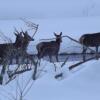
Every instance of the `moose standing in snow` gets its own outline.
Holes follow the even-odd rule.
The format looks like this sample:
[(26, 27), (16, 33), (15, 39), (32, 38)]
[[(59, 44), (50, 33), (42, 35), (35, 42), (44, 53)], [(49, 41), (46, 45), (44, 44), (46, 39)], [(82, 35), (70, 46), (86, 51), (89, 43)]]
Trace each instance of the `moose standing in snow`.
[(96, 33), (90, 34), (85, 34), (81, 36), (79, 40), (80, 42), (83, 46), (83, 59), (85, 62), (85, 54), (87, 50), (87, 47), (95, 47), (96, 49), (96, 59), (98, 59), (98, 49), (100, 45), (100, 32)]
[(54, 34), (56, 38), (56, 40), (55, 41), (45, 42), (39, 42), (41, 43), (37, 44), (36, 49), (37, 47), (38, 55), (37, 53), (38, 59), (44, 58), (42, 57), (46, 56), (50, 56), (49, 57), (51, 63), (52, 57), (53, 56), (55, 56), (58, 63), (58, 54), (60, 47), (60, 45), (62, 41), (62, 33), (61, 31), (60, 35), (57, 35), (55, 32)]

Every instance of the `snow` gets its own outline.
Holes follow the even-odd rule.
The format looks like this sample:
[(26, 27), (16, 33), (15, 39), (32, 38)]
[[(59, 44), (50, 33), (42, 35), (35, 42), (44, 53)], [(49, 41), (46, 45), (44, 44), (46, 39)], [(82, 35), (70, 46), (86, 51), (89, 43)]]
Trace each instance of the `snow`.
[[(27, 28), (24, 22), (19, 19), (20, 18), (26, 18), (31, 21), (37, 23), (35, 24), (39, 24), (39, 28), (38, 31), (35, 36), (35, 41), (31, 42), (28, 48), (28, 52), (31, 53), (37, 53), (35, 46), (42, 40), (40, 39), (54, 38), (53, 32), (57, 32), (58, 33), (62, 31), (63, 35), (67, 35), (74, 38), (78, 40), (81, 35), (87, 33), (100, 32), (100, 16), (99, 18), (100, 13), (99, 9), (100, 5), (100, 1), (98, 0), (58, 0), (25, 0), (27, 1), (21, 0), (10, 0), (8, 1), (4, 0), (0, 0), (0, 20), (0, 33), (3, 32), (7, 37), (11, 38), (13, 42), (15, 41), (15, 37), (13, 33), (14, 31), (14, 27), (15, 27), (19, 30), (24, 29), (22, 30), (26, 30)], [(62, 68), (59, 67), (60, 63), (56, 64), (58, 65), (57, 72), (54, 71), (54, 65), (46, 61), (42, 61), (41, 70), (45, 65), (45, 68), (43, 68), (43, 72), (39, 75), (38, 79), (34, 82), (29, 92), (24, 99), (29, 100), (68, 100), (100, 100), (100, 69), (100, 60), (93, 60), (79, 66), (72, 71), (69, 71), (68, 68), (70, 65), (76, 63), (76, 61), (69, 62)], [(16, 80), (14, 80), (7, 85), (5, 86), (0, 86), (1, 92), (0, 90), (0, 100), (6, 100), (10, 99), (5, 96), (1, 96), (3, 94), (8, 93), (3, 91), (4, 90), (14, 94), (16, 89), (16, 82), (19, 78), (19, 80), (22, 84), (21, 85), (23, 89), (23, 84), (25, 85), (29, 79), (31, 79), (32, 75), (32, 71), (31, 71), (21, 75), (25, 77), (24, 78), (23, 80), (20, 75)], [(63, 52), (76, 51), (77, 47), (72, 48), (74, 47), (72, 46), (80, 46), (77, 44), (72, 42), (67, 38), (63, 38), (63, 41), (61, 45), (60, 52)], [(57, 73), (61, 73), (59, 72), (63, 72), (63, 77), (60, 79), (55, 79), (54, 77)], [(3, 41), (1, 37), (0, 39), (0, 43), (4, 43), (6, 41)], [(33, 32), (34, 31), (29, 31), (29, 32), (32, 37)], [(33, 82), (32, 79), (31, 82)], [(10, 19), (12, 20), (7, 20)], [(16, 19), (18, 20), (13, 20)]]
[[(99, 69), (100, 62), (98, 61), (91, 61), (93, 62), (89, 62), (83, 65), (84, 69), (79, 71), (80, 72), (74, 73), (70, 73), (70, 75), (65, 77), (65, 79), (61, 81), (56, 81), (58, 80), (52, 79), (54, 78), (49, 76), (51, 75), (46, 75), (40, 79), (36, 81), (30, 93), (32, 93), (33, 94), (35, 99), (38, 100), (48, 100), (46, 99), (51, 100), (56, 100), (54, 99), (61, 100), (67, 100), (65, 99), (71, 100), (75, 99), (76, 100), (81, 100), (79, 99), (84, 100), (84, 99), (87, 100), (95, 100), (93, 99), (99, 100), (100, 96), (99, 95), (100, 90), (99, 86), (100, 82), (99, 78), (100, 76), (99, 72), (100, 68)], [(31, 99), (33, 96), (30, 94), (27, 95), (29, 95), (28, 98), (30, 95)]]

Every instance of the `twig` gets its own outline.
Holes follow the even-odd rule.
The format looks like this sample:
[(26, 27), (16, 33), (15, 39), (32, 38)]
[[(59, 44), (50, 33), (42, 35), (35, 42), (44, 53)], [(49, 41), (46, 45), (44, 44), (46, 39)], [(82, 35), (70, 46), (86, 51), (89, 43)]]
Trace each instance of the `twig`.
[(0, 29), (0, 35), (3, 39), (4, 41), (9, 40), (6, 42), (12, 43), (12, 40), (6, 36), (4, 34)]
[(35, 35), (38, 29), (38, 27), (39, 25), (27, 20), (24, 18), (20, 18), (21, 20), (25, 22), (26, 26), (31, 28), (32, 31), (34, 28), (35, 31), (32, 37), (32, 39)]
[[(96, 52), (94, 50), (82, 44), (78, 41), (76, 39), (69, 37), (71, 36), (66, 35), (65, 36), (61, 36), (63, 37), (61, 38), (66, 37), (75, 42), (85, 47), (94, 52)], [(52, 40), (57, 38), (51, 38), (49, 39), (39, 39), (42, 40)]]
[(54, 78), (58, 79), (58, 78), (63, 76), (63, 73), (60, 73), (54, 76), (56, 77)]
[(13, 100), (15, 100), (15, 98), (13, 94), (8, 92), (8, 91), (2, 88), (5, 94), (7, 93), (8, 95), (12, 97)]
[(90, 48), (85, 45), (81, 44), (80, 42), (75, 39), (70, 37), (71, 36), (64, 35), (66, 36), (62, 36), (62, 37), (66, 37), (75, 42), (85, 47), (94, 52), (96, 52), (94, 50)]
[[(71, 70), (77, 67), (82, 64), (87, 62), (96, 58), (97, 57), (93, 57), (91, 58), (90, 58), (84, 61), (82, 61), (70, 66), (69, 69), (70, 70)], [(100, 56), (99, 55), (99, 57), (100, 57)]]
[(17, 74), (21, 74), (27, 71), (33, 70), (31, 68), (30, 69), (26, 69), (19, 71), (17, 71), (12, 74), (11, 73), (11, 77), (12, 77)]
[(22, 92), (24, 92), (29, 84), (31, 80), (31, 78), (30, 78), (23, 89)]
[(69, 55), (68, 58), (67, 56), (65, 60), (62, 64), (61, 67), (63, 67), (66, 63), (68, 61)]
[(23, 97), (26, 95), (33, 85), (34, 81), (33, 80), (30, 86), (23, 95)]

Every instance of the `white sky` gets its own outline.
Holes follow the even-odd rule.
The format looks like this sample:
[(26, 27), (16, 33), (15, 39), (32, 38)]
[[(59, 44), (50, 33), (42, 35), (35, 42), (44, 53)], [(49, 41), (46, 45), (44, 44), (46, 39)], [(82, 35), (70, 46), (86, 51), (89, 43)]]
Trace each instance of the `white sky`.
[[(98, 9), (100, 2), (99, 4), (99, 0), (0, 0), (0, 18), (4, 19), (11, 18), (27, 17), (40, 18), (62, 18), (71, 17), (75, 17), (79, 16), (77, 17), (83, 16), (84, 13), (87, 13), (87, 8), (89, 11), (90, 15), (99, 15), (99, 13)], [(94, 10), (95, 8), (95, 12)]]

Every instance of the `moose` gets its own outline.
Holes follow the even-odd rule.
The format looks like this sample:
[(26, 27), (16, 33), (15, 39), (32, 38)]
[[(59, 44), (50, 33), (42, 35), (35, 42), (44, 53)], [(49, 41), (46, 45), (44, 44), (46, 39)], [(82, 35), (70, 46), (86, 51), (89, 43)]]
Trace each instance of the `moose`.
[[(21, 47), (22, 41), (23, 38), (22, 33), (16, 34), (15, 32), (16, 39), (15, 43), (10, 43), (0, 44), (0, 56), (1, 62), (0, 60), (1, 64), (10, 52), (11, 54), (10, 50), (12, 49), (16, 49), (15, 48), (17, 49)], [(9, 52), (9, 53), (8, 54), (8, 52)]]
[(3, 66), (2, 65), (1, 76), (5, 73), (5, 68), (6, 70), (5, 64), (8, 64), (8, 61), (14, 59), (12, 58), (16, 58), (16, 59), (17, 63), (16, 61), (17, 64), (20, 56), (23, 57), (24, 60), (24, 56), (25, 58), (27, 54), (27, 56), (30, 55), (26, 52), (28, 44), (30, 43), (28, 42), (35, 40), (30, 36), (29, 36), (27, 31), (25, 32), (21, 31), (23, 32), (18, 32), (17, 30), (17, 33), (14, 33), (16, 37), (16, 39), (15, 43), (10, 43), (0, 44), (0, 55), (1, 61), (0, 62)]
[(10, 53), (10, 59), (14, 56), (18, 57), (19, 55), (17, 54), (21, 51), (26, 52), (27, 47), (29, 43), (29, 42), (35, 40), (33, 38), (29, 36), (27, 31), (25, 32), (22, 31), (22, 32), (15, 31), (18, 33), (14, 33), (16, 37), (16, 39), (15, 43), (10, 43), (0, 44), (0, 53), (1, 63), (5, 58), (5, 56), (6, 58), (8, 54), (8, 57)]
[(37, 53), (38, 59), (44, 58), (42, 57), (46, 56), (49, 56), (50, 62), (52, 61), (52, 56), (55, 56), (56, 58), (57, 63), (58, 61), (58, 54), (60, 47), (60, 45), (62, 41), (62, 33), (61, 31), (60, 35), (57, 35), (55, 32), (54, 34), (56, 38), (56, 40), (55, 41), (43, 42), (39, 42), (41, 43), (37, 44), (36, 49), (37, 47), (38, 55)]
[(85, 34), (81, 36), (79, 40), (80, 42), (83, 46), (83, 53), (82, 51), (83, 55), (83, 59), (85, 62), (85, 56), (87, 49), (87, 47), (95, 47), (96, 49), (96, 59), (98, 59), (98, 49), (100, 45), (100, 32), (96, 33), (90, 34)]
[(23, 32), (22, 30), (22, 32), (24, 36), (22, 40), (22, 42), (21, 47), (19, 52), (21, 56), (23, 59), (23, 61), (26, 57), (28, 61), (28, 57), (30, 59), (31, 58), (27, 52), (27, 48), (30, 42), (30, 41), (34, 41), (34, 39), (30, 36), (29, 35), (27, 31)]

